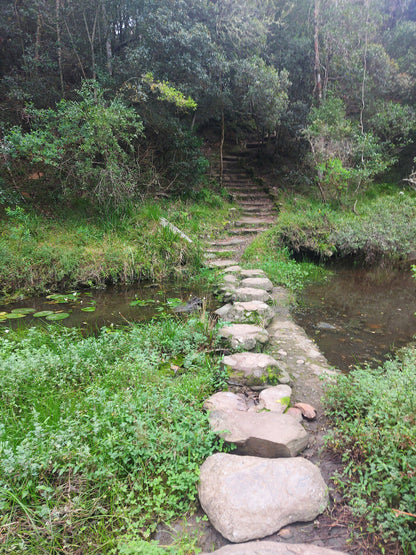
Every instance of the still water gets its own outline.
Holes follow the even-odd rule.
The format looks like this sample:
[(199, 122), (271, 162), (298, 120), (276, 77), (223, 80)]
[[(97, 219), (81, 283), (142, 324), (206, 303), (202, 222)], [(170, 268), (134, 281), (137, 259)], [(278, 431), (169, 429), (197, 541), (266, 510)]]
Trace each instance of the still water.
[(416, 282), (410, 271), (375, 268), (370, 269), (356, 268), (336, 268), (332, 276), (324, 283), (312, 285), (304, 290), (299, 296), (300, 304), (292, 311), (295, 319), (315, 341), (331, 364), (345, 371), (356, 365), (366, 362), (374, 364), (385, 359), (395, 349), (408, 343), (416, 333)]
[[(128, 288), (109, 288), (104, 290), (79, 292), (67, 291), (67, 298), (63, 293), (62, 298), (54, 299), (43, 297), (34, 297), (9, 305), (0, 306), (0, 314), (7, 312), (7, 316), (0, 316), (0, 328), (15, 328), (21, 326), (29, 327), (34, 325), (56, 323), (72, 327), (76, 326), (90, 333), (97, 331), (104, 326), (119, 325), (127, 325), (133, 322), (143, 322), (155, 316), (174, 313), (177, 306), (188, 301), (192, 297), (202, 298), (208, 309), (216, 308), (213, 296), (200, 288), (182, 287), (176, 284), (144, 285)], [(47, 311), (57, 315), (62, 314), (69, 315), (65, 318), (54, 322), (46, 316), (33, 316)], [(20, 318), (8, 318), (12, 312), (16, 314), (23, 309), (33, 310)]]

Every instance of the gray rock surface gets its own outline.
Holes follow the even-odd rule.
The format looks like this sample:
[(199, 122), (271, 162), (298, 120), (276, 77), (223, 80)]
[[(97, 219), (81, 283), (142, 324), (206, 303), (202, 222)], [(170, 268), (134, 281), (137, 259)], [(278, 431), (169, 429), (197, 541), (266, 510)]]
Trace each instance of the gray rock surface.
[(221, 327), (220, 336), (228, 340), (233, 349), (237, 349), (241, 348), (248, 351), (255, 349), (259, 345), (263, 345), (267, 343), (269, 338), (267, 331), (262, 327), (249, 324), (231, 324), (233, 325)]
[(209, 457), (201, 466), (198, 492), (201, 505), (213, 526), (228, 540), (235, 543), (262, 538), (272, 534), (288, 524), (296, 522), (305, 522), (313, 520), (326, 509), (328, 502), (327, 487), (318, 468), (307, 460), (299, 457), (294, 458), (272, 459), (218, 453)]
[(242, 279), (243, 278), (263, 277), (267, 277), (264, 271), (260, 269), (249, 269), (245, 270), (243, 269), (240, 274)]
[(252, 301), (248, 302), (236, 302), (233, 304), (228, 304), (215, 311), (216, 314), (226, 321), (244, 323), (250, 323), (267, 325), (272, 319), (274, 314), (272, 308), (262, 301)]
[(261, 301), (266, 303), (271, 301), (271, 297), (269, 293), (262, 289), (258, 289), (250, 287), (238, 287), (234, 292), (233, 296), (233, 300), (242, 302), (253, 301)]
[(221, 270), (225, 273), (234, 273), (238, 274), (240, 273), (242, 269), (239, 265), (235, 264), (233, 265), (229, 265)]
[(269, 355), (261, 353), (242, 352), (230, 355), (224, 357), (222, 363), (229, 372), (229, 377), (235, 382), (245, 385), (265, 385), (271, 377), (278, 377), (279, 373), (279, 369), (277, 361)]
[(204, 401), (203, 408), (208, 411), (246, 411), (247, 407), (245, 399), (243, 395), (239, 395), (231, 392), (219, 391)]
[[(316, 545), (306, 544), (290, 544), (267, 541), (258, 541), (241, 544), (227, 545), (216, 551), (212, 552), (212, 555), (346, 555), (345, 553), (321, 547)], [(208, 555), (206, 552), (201, 555)]]
[(308, 434), (300, 423), (290, 416), (271, 412), (244, 412), (239, 410), (229, 411), (218, 410), (210, 413), (209, 418), (211, 429), (222, 437), (225, 442), (235, 444), (240, 454), (258, 457), (274, 458), (281, 457), (294, 457), (306, 448), (308, 444)]
[(284, 413), (290, 404), (290, 398), (292, 393), (292, 389), (287, 385), (276, 385), (278, 386), (269, 387), (261, 391), (259, 395), (259, 409), (263, 408), (273, 412)]
[(249, 278), (244, 278), (241, 282), (241, 286), (243, 287), (247, 287), (261, 289), (271, 292), (273, 289), (273, 284), (270, 279), (269, 279), (265, 277), (251, 277)]

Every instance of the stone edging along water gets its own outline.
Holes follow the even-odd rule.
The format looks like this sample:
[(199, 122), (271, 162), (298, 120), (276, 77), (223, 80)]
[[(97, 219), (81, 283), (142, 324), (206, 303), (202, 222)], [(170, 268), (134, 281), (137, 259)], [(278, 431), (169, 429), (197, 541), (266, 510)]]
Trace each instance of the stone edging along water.
[[(201, 466), (198, 492), (201, 505), (215, 529), (233, 545), (225, 546), (214, 553), (223, 554), (329, 555), (342, 553), (321, 546), (256, 541), (274, 534), (291, 523), (314, 521), (329, 505), (328, 488), (317, 465), (300, 455), (314, 440), (304, 426), (309, 427), (323, 411), (320, 401), (322, 395), (321, 376), (330, 379), (335, 374), (314, 343), (292, 319), (289, 312), (289, 297), (286, 290), (273, 285), (262, 270), (244, 270), (240, 266), (223, 263), (222, 278), (218, 291), (227, 302), (215, 313), (225, 323), (219, 332), (234, 354), (224, 357), (222, 364), (227, 372), (229, 391), (218, 392), (205, 401), (204, 406), (208, 412), (211, 428), (228, 443), (235, 444), (236, 450), (233, 454), (219, 453), (210, 456)], [(267, 346), (268, 354), (261, 352)]]

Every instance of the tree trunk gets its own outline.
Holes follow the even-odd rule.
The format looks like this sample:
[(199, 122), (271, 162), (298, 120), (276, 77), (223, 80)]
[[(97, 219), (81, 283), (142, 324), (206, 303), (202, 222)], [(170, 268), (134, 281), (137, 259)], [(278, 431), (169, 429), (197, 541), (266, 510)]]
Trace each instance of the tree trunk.
[(225, 136), (225, 123), (224, 110), (224, 106), (222, 106), (221, 119), (221, 130), (220, 151), (220, 181), (221, 187), (223, 184), (223, 151)]
[(112, 54), (111, 36), (109, 23), (106, 10), (104, 3), (102, 7), (103, 22), (105, 33), (106, 62), (108, 74), (111, 77), (113, 73), (112, 60), (113, 55)]
[(314, 54), (315, 52), (314, 70), (315, 82), (314, 93), (318, 106), (319, 106), (322, 100), (322, 87), (320, 65), (319, 38), (319, 29), (320, 7), (320, 0), (314, 0)]
[(61, 0), (56, 0), (55, 8), (56, 22), (57, 49), (59, 73), (62, 98), (64, 98), (65, 94), (63, 73), (62, 56), (61, 30), (60, 16)]

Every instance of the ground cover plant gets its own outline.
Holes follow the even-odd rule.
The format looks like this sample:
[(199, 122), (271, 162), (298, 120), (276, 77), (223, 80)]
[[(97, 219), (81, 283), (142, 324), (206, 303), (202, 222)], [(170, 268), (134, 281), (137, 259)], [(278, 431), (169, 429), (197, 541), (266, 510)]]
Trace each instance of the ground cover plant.
[(186, 513), (194, 506), (200, 463), (221, 446), (209, 429), (206, 416), (201, 409), (203, 400), (214, 391), (220, 377), (215, 359), (206, 354), (215, 339), (215, 331), (208, 321), (195, 318), (185, 321), (166, 316), (145, 325), (134, 325), (127, 329), (103, 329), (97, 337), (83, 337), (79, 331), (51, 325), (19, 332), (2, 330), (0, 357), (0, 504), (2, 531), (0, 552), (4, 553), (123, 552), (123, 545), (149, 538), (158, 523)]
[(310, 262), (305, 261), (297, 262), (291, 257), (289, 249), (281, 246), (278, 229), (275, 227), (257, 236), (244, 252), (243, 257), (244, 263), (250, 267), (263, 269), (275, 285), (283, 285), (293, 292), (299, 291), (311, 282), (321, 280), (328, 276), (330, 272), (322, 267)]
[(357, 260), (372, 262), (385, 258), (396, 259), (405, 258), (408, 253), (413, 250), (416, 239), (416, 195), (411, 191), (396, 191), (369, 195), (357, 204), (355, 212), (324, 204), (309, 197), (298, 195), (283, 200), (274, 230), (277, 245), (287, 247), (292, 253), (302, 253), (326, 259), (333, 257), (342, 257), (353, 256)]
[[(99, 287), (110, 283), (129, 284), (139, 280), (154, 280), (169, 279), (194, 273), (201, 266), (202, 256), (201, 237), (223, 229), (229, 220), (231, 205), (218, 193), (208, 189), (199, 192), (194, 199), (146, 201), (124, 214), (95, 215), (88, 204), (71, 212), (58, 210), (48, 216), (36, 214), (26, 206), (7, 207), (5, 217), (0, 223), (0, 289), (4, 294), (39, 293), (88, 286)], [(189, 243), (171, 230), (160, 225), (160, 217), (165, 218), (189, 236), (194, 243)]]
[(377, 368), (357, 368), (347, 375), (339, 375), (328, 388), (326, 394), (327, 413), (332, 421), (333, 429), (328, 438), (328, 444), (331, 449), (340, 454), (345, 465), (342, 474), (335, 477), (335, 482), (342, 491), (355, 515), (364, 517), (368, 532), (374, 533), (379, 539), (380, 548), (389, 544), (396, 544), (401, 552), (409, 555), (416, 552), (416, 423), (415, 419), (416, 405), (416, 349), (413, 345), (404, 349), (392, 360)]

